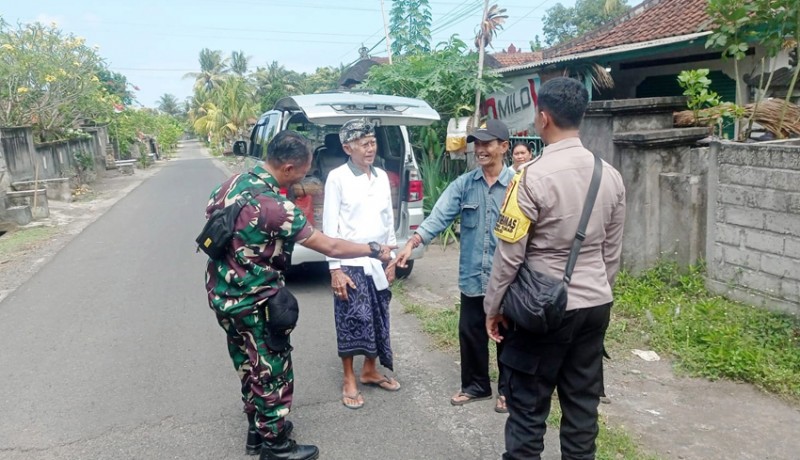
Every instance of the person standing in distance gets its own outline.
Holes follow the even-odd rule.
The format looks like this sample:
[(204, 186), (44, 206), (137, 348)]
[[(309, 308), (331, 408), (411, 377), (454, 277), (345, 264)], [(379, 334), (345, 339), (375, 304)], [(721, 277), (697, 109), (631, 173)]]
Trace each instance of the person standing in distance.
[(520, 141), (514, 144), (512, 148), (512, 164), (511, 168), (516, 172), (519, 171), (522, 165), (532, 160), (532, 148), (528, 143)]
[(260, 454), (261, 460), (309, 460), (319, 458), (319, 449), (312, 445), (299, 445), (289, 437), (293, 425), (284, 419), (290, 412), (293, 393), (293, 374), (289, 336), (296, 323), (298, 312), (297, 300), (285, 287), (284, 277), (295, 242), (329, 256), (341, 258), (370, 257), (390, 262), (392, 247), (374, 242), (356, 243), (329, 237), (311, 227), (300, 209), (280, 194), (280, 188), (288, 188), (303, 179), (311, 167), (312, 153), (308, 141), (296, 132), (282, 131), (269, 142), (267, 159), (247, 173), (233, 176), (217, 188), (212, 194), (206, 210), (207, 218), (215, 210), (234, 203), (240, 197), (247, 200), (235, 222), (234, 235), (226, 254), (222, 258), (208, 261), (205, 279), (209, 304), (227, 335), (228, 351), (241, 380), (242, 399), (249, 423), (246, 451), (250, 454)]
[[(588, 93), (583, 84), (574, 79), (559, 77), (546, 82), (539, 90), (534, 127), (546, 145), (541, 156), (525, 167), (519, 174), (525, 176), (519, 187), (510, 187), (503, 211), (503, 221), (529, 222), (529, 232), (510, 236), (498, 225), (498, 242), (484, 304), (487, 334), (498, 343), (504, 343), (499, 360), (507, 375), (507, 401), (509, 413), (505, 428), (505, 459), (540, 460), (552, 393), (556, 387), (562, 414), (560, 433), (562, 460), (595, 459), (599, 399), (603, 392), (603, 344), (613, 300), (612, 287), (619, 269), (625, 211), (625, 189), (620, 175), (609, 163), (602, 162), (602, 178), (583, 242), (568, 289), (567, 310), (560, 328), (541, 335), (534, 334), (508, 323), (502, 332), (498, 326), (507, 322), (500, 309), (503, 296), (524, 262), (532, 269), (560, 279), (563, 275), (582, 212), (594, 168), (595, 155), (583, 147), (579, 135), (579, 128), (588, 104)], [(517, 206), (508, 206), (513, 199)]]
[[(476, 401), (489, 399), (493, 396), (489, 376), (489, 341), (485, 328), (484, 297), (496, 244), (496, 238), (492, 230), (497, 220), (506, 189), (515, 172), (504, 165), (504, 157), (509, 147), (509, 129), (500, 120), (488, 119), (485, 125), (467, 137), (467, 143), (474, 143), (474, 154), (479, 167), (460, 176), (449, 185), (435, 204), (433, 209), (409, 240), (398, 256), (397, 266), (404, 267), (413, 249), (421, 244), (427, 244), (461, 215), (461, 230), (459, 268), (460, 309), (459, 332), (461, 367), (461, 388), (450, 399), (452, 405), (461, 405)], [(495, 411), (506, 412), (504, 393), (504, 375), (501, 367)]]

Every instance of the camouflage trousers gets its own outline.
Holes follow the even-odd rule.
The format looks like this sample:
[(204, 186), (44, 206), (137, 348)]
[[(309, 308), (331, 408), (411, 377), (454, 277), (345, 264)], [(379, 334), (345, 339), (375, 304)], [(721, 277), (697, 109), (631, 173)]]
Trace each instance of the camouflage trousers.
[(230, 316), (216, 312), (218, 322), (227, 334), (228, 351), (241, 380), (241, 390), (245, 413), (255, 415), (256, 428), (264, 439), (274, 440), (284, 431), (285, 419), (291, 409), (293, 390), (293, 372), (290, 351), (277, 353), (269, 349), (265, 342), (264, 317), (256, 311), (251, 314), (242, 314)]

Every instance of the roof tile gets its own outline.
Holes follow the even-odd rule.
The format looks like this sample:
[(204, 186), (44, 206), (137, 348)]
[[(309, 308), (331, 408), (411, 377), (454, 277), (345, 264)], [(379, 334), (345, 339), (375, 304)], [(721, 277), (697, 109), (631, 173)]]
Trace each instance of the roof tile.
[(627, 13), (613, 22), (567, 42), (545, 50), (543, 58), (547, 59), (621, 45), (636, 43), (700, 32), (708, 30), (711, 24), (710, 19), (706, 12), (708, 5), (707, 0), (647, 0), (633, 8)]

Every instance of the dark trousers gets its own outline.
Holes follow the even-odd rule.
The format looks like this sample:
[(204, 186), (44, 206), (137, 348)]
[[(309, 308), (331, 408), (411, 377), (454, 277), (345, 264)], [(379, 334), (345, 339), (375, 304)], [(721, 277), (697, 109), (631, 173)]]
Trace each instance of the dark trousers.
[(502, 459), (515, 459), (538, 460), (544, 448), (543, 440), (553, 392), (556, 387), (562, 414), (560, 433), (562, 459), (582, 460), (595, 458), (599, 399), (603, 392), (603, 343), (610, 316), (611, 303), (600, 306), (567, 312), (564, 322), (558, 330), (539, 336), (516, 330), (507, 331), (501, 362), (508, 374), (506, 396), (509, 413), (505, 429), (506, 452)]
[[(489, 376), (489, 340), (485, 325), (486, 317), (483, 306), (484, 296), (470, 297), (462, 293), (459, 322), (459, 335), (461, 366), (461, 390), (466, 393), (478, 397), (488, 396), (492, 394)], [(499, 366), (498, 393), (504, 394), (505, 375), (502, 366)], [(497, 343), (497, 354), (500, 355), (503, 346)]]

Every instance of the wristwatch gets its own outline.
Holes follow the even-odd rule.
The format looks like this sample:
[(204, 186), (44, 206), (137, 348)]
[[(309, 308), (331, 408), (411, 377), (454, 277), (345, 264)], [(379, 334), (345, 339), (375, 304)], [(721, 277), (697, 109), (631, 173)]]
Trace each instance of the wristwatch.
[(368, 243), (369, 248), (371, 252), (369, 256), (369, 257), (378, 259), (381, 253), (381, 245), (378, 243), (373, 241)]

